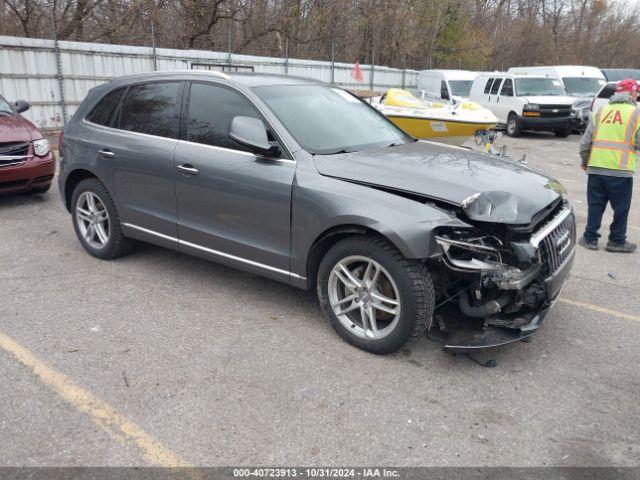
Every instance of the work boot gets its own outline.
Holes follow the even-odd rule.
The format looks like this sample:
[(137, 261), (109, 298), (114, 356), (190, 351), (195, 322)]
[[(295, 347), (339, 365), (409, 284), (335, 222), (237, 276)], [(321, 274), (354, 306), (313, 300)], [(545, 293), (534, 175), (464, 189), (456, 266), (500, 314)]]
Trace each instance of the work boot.
[(579, 240), (578, 243), (585, 248), (591, 250), (597, 250), (599, 249), (597, 241), (595, 242), (587, 242), (583, 235)]
[(623, 253), (632, 253), (636, 250), (637, 246), (636, 244), (628, 242), (620, 243), (609, 241), (605, 249), (610, 252)]

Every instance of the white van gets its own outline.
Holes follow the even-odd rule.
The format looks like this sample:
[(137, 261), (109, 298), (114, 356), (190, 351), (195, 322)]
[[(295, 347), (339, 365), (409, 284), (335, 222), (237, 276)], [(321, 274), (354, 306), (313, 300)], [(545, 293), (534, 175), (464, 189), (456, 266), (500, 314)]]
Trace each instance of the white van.
[(601, 70), (595, 67), (585, 66), (543, 66), (539, 67), (511, 67), (508, 72), (523, 75), (531, 75), (542, 76), (555, 79), (559, 81), (568, 96), (577, 97), (592, 97), (605, 85), (606, 81), (605, 77)]
[(481, 73), (474, 81), (470, 93), (469, 100), (476, 102), (493, 112), (500, 123), (506, 126), (507, 134), (516, 138), (524, 130), (540, 130), (553, 131), (558, 137), (566, 137), (572, 132), (572, 106), (575, 99), (566, 95), (563, 87), (559, 80), (542, 76), (524, 75), (518, 75), (511, 73)]
[(464, 70), (424, 70), (419, 73), (417, 88), (418, 92), (423, 98), (431, 100), (448, 100), (456, 102), (460, 102), (468, 99), (473, 80), (477, 77), (478, 73)]

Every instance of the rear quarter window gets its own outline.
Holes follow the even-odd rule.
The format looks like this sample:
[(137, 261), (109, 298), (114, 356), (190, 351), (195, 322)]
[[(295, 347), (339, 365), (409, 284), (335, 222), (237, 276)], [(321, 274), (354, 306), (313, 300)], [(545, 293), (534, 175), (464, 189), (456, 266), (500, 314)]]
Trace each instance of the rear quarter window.
[(108, 126), (111, 124), (114, 112), (115, 112), (124, 93), (125, 88), (119, 88), (108, 93), (103, 97), (87, 116), (86, 119), (91, 122), (99, 125)]

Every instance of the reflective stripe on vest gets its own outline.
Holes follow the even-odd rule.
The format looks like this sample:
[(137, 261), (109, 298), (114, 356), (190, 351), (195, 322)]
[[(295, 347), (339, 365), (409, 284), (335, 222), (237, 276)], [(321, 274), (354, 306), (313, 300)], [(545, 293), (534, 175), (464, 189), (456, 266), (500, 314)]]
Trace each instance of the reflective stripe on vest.
[(601, 168), (620, 170), (635, 170), (636, 152), (635, 137), (638, 130), (640, 118), (640, 109), (630, 104), (618, 103), (620, 104), (609, 104), (601, 108), (594, 116), (595, 131), (593, 136), (592, 147), (588, 165)]

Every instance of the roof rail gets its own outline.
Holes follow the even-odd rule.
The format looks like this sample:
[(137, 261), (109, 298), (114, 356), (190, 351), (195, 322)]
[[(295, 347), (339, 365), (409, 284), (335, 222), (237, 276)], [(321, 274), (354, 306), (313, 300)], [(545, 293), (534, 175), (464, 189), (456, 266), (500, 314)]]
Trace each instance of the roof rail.
[(158, 74), (167, 73), (197, 73), (213, 75), (217, 76), (224, 79), (231, 79), (231, 77), (226, 73), (214, 70), (210, 70), (188, 69), (178, 69), (174, 70), (166, 70), (164, 71), (160, 70), (153, 73), (160, 73)]

